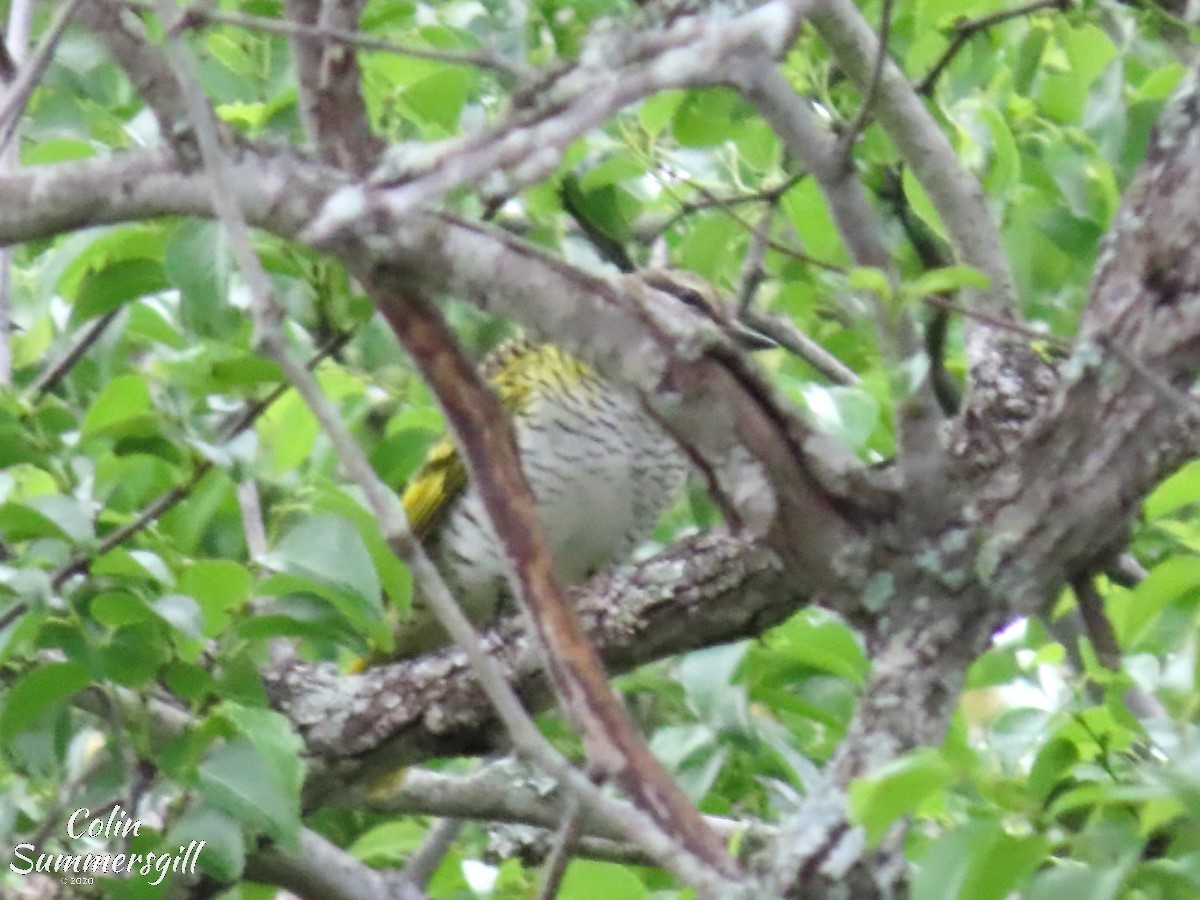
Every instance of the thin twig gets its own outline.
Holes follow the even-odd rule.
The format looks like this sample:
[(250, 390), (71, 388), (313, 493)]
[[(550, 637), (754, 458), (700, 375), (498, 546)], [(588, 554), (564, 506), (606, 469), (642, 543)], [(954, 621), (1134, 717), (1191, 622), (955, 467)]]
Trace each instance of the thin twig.
[(955, 22), (952, 40), (943, 53), (926, 74), (914, 87), (915, 91), (922, 96), (928, 96), (945, 70), (972, 37), (981, 32), (1004, 22), (1048, 9), (1057, 9), (1063, 12), (1069, 11), (1072, 5), (1071, 0), (1032, 0), (1034, 1), (1010, 10), (1004, 10), (974, 19)]
[[(772, 239), (769, 234), (763, 235), (759, 227), (743, 218), (728, 205), (728, 201), (724, 200), (704, 186), (663, 165), (659, 165), (656, 177), (664, 190), (682, 202), (681, 196), (670, 182), (660, 176), (665, 175), (672, 179), (682, 182), (705, 198), (710, 204), (710, 208), (717, 208), (750, 234), (758, 236), (765, 243), (766, 247), (797, 261), (805, 263), (826, 271), (844, 273), (845, 269), (838, 265), (821, 260)], [(762, 200), (770, 201), (771, 193), (764, 193)]]
[[(4, 39), (1, 43), (4, 53), (4, 85), (9, 92), (14, 91), (28, 48), (32, 0), (15, 0), (11, 4)], [(0, 250), (0, 386), (9, 386), (12, 381), (13, 283), (13, 249), (7, 246)], [(19, 161), (16, 147), (6, 141), (0, 147), (0, 174), (7, 174), (16, 168)], [(13, 134), (17, 130), (15, 122), (20, 115), (14, 114)]]
[(242, 521), (248, 556), (251, 560), (261, 560), (268, 552), (268, 543), (263, 517), (259, 493), (256, 482), (251, 478), (247, 478), (237, 483), (236, 494)]
[(443, 817), (435, 820), (428, 829), (421, 844), (406, 862), (400, 874), (402, 879), (418, 889), (425, 890), (433, 876), (456, 841), (464, 823), (462, 819)]
[[(7, 148), (15, 135), (25, 106), (48, 66), (58, 42), (82, 0), (70, 0), (59, 8), (29, 60), (21, 64), (16, 79), (7, 89), (3, 107), (0, 111), (0, 149)], [(10, 54), (19, 61), (19, 54), (12, 52), (14, 48), (9, 45)]]
[(120, 307), (109, 312), (91, 324), (60, 359), (36, 377), (27, 390), (28, 396), (35, 402), (43, 398), (58, 385), (61, 381), (88, 352), (122, 311)]
[[(360, 50), (377, 51), (426, 60), (489, 70), (508, 76), (518, 76), (521, 70), (518, 66), (488, 53), (467, 51), (450, 51), (404, 45), (387, 39), (372, 37), (356, 30), (330, 28), (248, 14), (201, 7), (201, 4), (193, 4), (185, 11), (179, 27), (189, 28), (209, 24), (222, 24), (240, 27), (286, 37), (299, 37), (352, 46)], [(154, 12), (156, 5), (154, 0), (107, 0), (134, 9)]]
[[(657, 237), (671, 228), (682, 219), (699, 212), (716, 207), (727, 208), (751, 203), (766, 202), (776, 202), (793, 187), (805, 178), (808, 173), (802, 172), (793, 175), (777, 186), (743, 194), (726, 197), (717, 197), (708, 191), (702, 200), (682, 202), (677, 210), (660, 225), (656, 226), (654, 231), (644, 242)], [(688, 179), (682, 179), (690, 186), (696, 186)], [(672, 178), (679, 174), (671, 171)]]
[(755, 228), (751, 233), (747, 252), (741, 267), (737, 292), (737, 308), (740, 314), (744, 314), (751, 306), (758, 289), (765, 277), (764, 262), (769, 234), (776, 210), (776, 202), (769, 202), (763, 211)]
[(862, 99), (854, 119), (847, 128), (842, 138), (842, 167), (848, 171), (852, 164), (852, 152), (859, 136), (869, 123), (881, 80), (887, 55), (887, 47), (892, 21), (892, 0), (882, 0), (878, 41), (878, 48), (870, 81)]
[(542, 868), (536, 900), (554, 900), (557, 896), (562, 881), (572, 857), (573, 850), (581, 831), (580, 813), (581, 809), (578, 798), (572, 796), (567, 798), (562, 820), (555, 834), (553, 843)]
[[(1076, 598), (1076, 605), (1084, 625), (1085, 633), (1092, 646), (1100, 665), (1112, 672), (1120, 672), (1122, 668), (1122, 656), (1119, 641), (1104, 608), (1104, 602), (1096, 588), (1093, 576), (1085, 575), (1073, 580), (1071, 585)], [(1135, 684), (1129, 687), (1124, 698), (1131, 713), (1140, 720), (1166, 716), (1164, 708), (1155, 696)]]
[(857, 374), (817, 342), (802, 332), (787, 316), (778, 316), (751, 308), (742, 313), (741, 320), (777, 343), (782, 347), (802, 359), (834, 383), (844, 385), (860, 384), (861, 380)]
[(1091, 576), (1085, 576), (1072, 581), (1072, 587), (1076, 597), (1076, 604), (1084, 624), (1086, 633), (1095, 651), (1100, 664), (1111, 671), (1119, 671), (1121, 667), (1121, 649), (1114, 630), (1104, 611), (1104, 605)]

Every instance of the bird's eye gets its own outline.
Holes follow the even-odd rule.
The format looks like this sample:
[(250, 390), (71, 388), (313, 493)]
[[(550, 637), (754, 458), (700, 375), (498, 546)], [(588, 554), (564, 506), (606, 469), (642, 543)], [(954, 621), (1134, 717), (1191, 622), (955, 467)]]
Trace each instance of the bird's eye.
[(681, 285), (677, 285), (671, 292), (679, 299), (690, 307), (700, 310), (706, 310), (708, 305), (703, 295), (694, 289)]

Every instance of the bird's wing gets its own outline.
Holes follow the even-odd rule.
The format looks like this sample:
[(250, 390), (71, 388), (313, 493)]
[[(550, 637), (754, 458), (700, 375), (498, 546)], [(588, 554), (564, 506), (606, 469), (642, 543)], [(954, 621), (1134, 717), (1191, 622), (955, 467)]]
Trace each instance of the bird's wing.
[(414, 534), (419, 540), (423, 540), (433, 529), (440, 515), (452, 500), (462, 492), (467, 482), (467, 472), (450, 436), (444, 436), (433, 444), (420, 468), (405, 488), (402, 497), (403, 506)]
[[(451, 501), (461, 494), (467, 484), (466, 468), (451, 437), (447, 434), (433, 444), (421, 465), (404, 490), (402, 502), (415, 536), (422, 540), (432, 532)], [(536, 367), (546, 351), (523, 338), (515, 338), (493, 350), (481, 363), (480, 372), (496, 392), (505, 413), (513, 417), (529, 402)]]

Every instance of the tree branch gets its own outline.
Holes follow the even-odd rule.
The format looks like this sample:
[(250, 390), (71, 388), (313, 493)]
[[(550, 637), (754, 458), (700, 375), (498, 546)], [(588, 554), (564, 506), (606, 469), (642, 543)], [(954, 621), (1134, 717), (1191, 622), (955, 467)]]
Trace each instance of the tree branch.
[[(356, 55), (350, 45), (332, 45), (313, 36), (293, 33), (290, 41), (296, 62), (300, 116), (323, 161), (358, 175), (364, 175), (374, 166), (384, 148), (384, 143), (371, 129), (361, 90), (361, 74)], [(348, 31), (361, 14), (362, 0), (287, 0), (285, 8), (288, 17), (321, 33)]]
[[(925, 108), (906, 77), (889, 59), (885, 61), (879, 81), (874, 113), (939, 212), (959, 260), (982, 271), (991, 282), (987, 290), (968, 295), (968, 307), (1004, 317), (1017, 317), (1016, 291), (999, 236), (977, 179), (963, 167), (949, 142)], [(813, 8), (810, 20), (860, 91), (866, 91), (872, 82), (875, 60), (881, 58), (878, 39), (851, 0), (827, 0)]]
[(277, 885), (302, 896), (319, 897), (323, 900), (420, 900), (424, 895), (421, 889), (399, 873), (376, 870), (358, 860), (320, 835), (308, 829), (300, 829), (299, 848), (297, 852), (287, 852), (273, 845), (248, 856), (245, 873), (249, 880)]

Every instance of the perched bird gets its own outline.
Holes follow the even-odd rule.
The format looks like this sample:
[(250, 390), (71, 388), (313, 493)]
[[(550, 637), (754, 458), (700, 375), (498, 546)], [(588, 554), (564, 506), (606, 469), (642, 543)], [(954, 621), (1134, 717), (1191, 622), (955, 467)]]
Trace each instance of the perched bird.
[[(601, 377), (595, 370), (558, 347), (519, 337), (500, 346), (482, 361), (481, 371), (511, 418), (521, 463), (535, 498), (541, 523), (554, 551), (559, 578), (566, 584), (580, 583), (594, 573), (623, 560), (648, 536), (679, 494), (689, 467), (684, 453), (634, 397)], [(450, 436), (436, 442), (403, 493), (403, 505), (412, 526), (469, 618), (483, 624), (512, 609), (503, 552)], [(675, 297), (747, 348), (774, 346), (772, 341), (740, 324), (710, 286), (689, 273), (653, 270), (641, 276), (649, 286)], [(449, 640), (419, 596), (415, 596), (412, 615), (397, 631), (395, 656), (408, 657), (442, 646)]]

